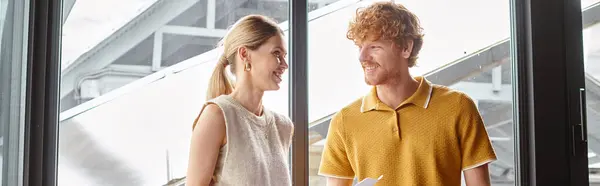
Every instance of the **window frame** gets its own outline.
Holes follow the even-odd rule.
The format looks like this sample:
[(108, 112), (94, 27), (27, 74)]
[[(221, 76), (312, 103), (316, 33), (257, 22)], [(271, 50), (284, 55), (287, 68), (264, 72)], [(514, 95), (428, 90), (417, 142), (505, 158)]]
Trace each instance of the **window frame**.
[(294, 133), (291, 154), (291, 158), (290, 165), (292, 169), (292, 181), (293, 185), (308, 185), (308, 134), (308, 74), (307, 76), (308, 62), (308, 4), (307, 0), (289, 0), (289, 31), (290, 43), (289, 84), (290, 88), (289, 93), (289, 115), (294, 125)]
[(7, 0), (0, 4), (0, 15), (5, 19), (0, 26), (0, 42), (5, 44), (0, 50), (0, 61), (5, 60), (1, 66), (0, 78), (1, 84), (6, 83), (10, 87), (0, 87), (0, 105), (1, 109), (4, 113), (0, 113), (3, 122), (8, 122), (0, 124), (3, 132), (0, 147), (2, 153), (2, 171), (1, 184), (23, 186), (23, 175), (24, 137), (25, 109), (19, 106), (25, 102), (25, 89), (27, 85), (26, 77), (26, 47), (29, 46), (25, 42), (27, 37), (28, 21), (28, 13), (29, 1)]
[[(514, 101), (515, 139), (516, 185), (588, 185), (587, 152), (587, 143), (579, 131), (585, 131), (586, 121), (579, 116), (586, 111), (579, 108), (586, 101), (584, 96), (580, 98), (580, 88), (585, 88), (583, 68), (583, 54), (581, 4), (580, 0), (570, 1), (548, 0), (511, 0), (511, 24), (513, 71)], [(60, 81), (60, 47), (62, 0), (31, 0), (29, 16), (25, 133), (24, 172), (24, 185), (38, 185), (53, 186), (57, 184), (58, 126), (59, 105), (58, 98)], [(289, 2), (290, 17), (290, 116), (295, 125), (291, 162), (292, 168), (292, 177), (294, 185), (308, 185), (308, 119), (307, 38), (308, 24), (307, 20), (308, 8), (306, 0), (293, 0)]]
[(515, 89), (513, 117), (517, 124), (514, 129), (516, 135), (515, 146), (516, 184), (521, 185), (570, 185), (577, 186), (589, 185), (587, 161), (587, 145), (585, 133), (586, 120), (580, 116), (586, 112), (580, 108), (585, 102), (585, 96), (580, 97), (580, 88), (584, 88), (582, 27), (581, 4), (579, 0), (568, 1), (554, 0), (511, 0), (511, 17), (513, 22), (511, 47), (514, 52), (511, 57), (517, 61), (513, 67), (513, 79)]
[(62, 27), (61, 15), (62, 5), (62, 0), (31, 0), (29, 10), (29, 18), (27, 64), (27, 80), (25, 113), (24, 162), (23, 168), (24, 172), (24, 186), (57, 186), (58, 129), (59, 104), (60, 66), (60, 39)]

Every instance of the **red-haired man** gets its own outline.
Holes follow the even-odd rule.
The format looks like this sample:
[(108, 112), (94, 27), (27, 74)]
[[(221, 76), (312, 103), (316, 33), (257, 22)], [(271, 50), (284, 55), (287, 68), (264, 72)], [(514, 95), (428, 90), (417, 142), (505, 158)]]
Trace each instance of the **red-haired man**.
[(369, 93), (339, 111), (332, 117), (319, 171), (320, 175), (328, 177), (327, 186), (350, 185), (355, 177), (361, 180), (383, 176), (377, 185), (431, 185), (461, 186), (461, 172), (464, 172), (466, 186), (482, 186), (491, 185), (487, 163), (494, 161), (496, 157), (481, 117), (472, 99), (463, 93), (441, 86), (432, 84), (423, 77), (412, 77), (409, 73), (409, 68), (414, 66), (423, 43), (423, 34), (417, 17), (402, 5), (386, 2), (379, 2), (358, 11), (348, 30), (347, 37), (355, 42), (360, 52), (360, 63), (363, 69), (366, 83), (374, 87)]

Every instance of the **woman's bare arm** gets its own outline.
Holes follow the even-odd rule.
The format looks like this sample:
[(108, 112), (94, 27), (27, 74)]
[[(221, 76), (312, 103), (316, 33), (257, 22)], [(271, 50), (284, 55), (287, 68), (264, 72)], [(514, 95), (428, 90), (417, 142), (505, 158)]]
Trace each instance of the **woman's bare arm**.
[(223, 113), (217, 105), (213, 104), (206, 105), (195, 124), (192, 135), (189, 158), (186, 181), (186, 186), (207, 186), (210, 184), (218, 157), (220, 149), (226, 142), (226, 127)]

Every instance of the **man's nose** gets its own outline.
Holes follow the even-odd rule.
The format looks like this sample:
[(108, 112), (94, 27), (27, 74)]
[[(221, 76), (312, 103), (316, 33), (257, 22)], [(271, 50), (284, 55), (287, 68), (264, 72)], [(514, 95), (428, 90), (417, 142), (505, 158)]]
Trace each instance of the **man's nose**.
[(368, 49), (363, 48), (359, 50), (359, 60), (360, 62), (367, 61), (371, 61), (372, 59), (371, 55), (369, 54)]

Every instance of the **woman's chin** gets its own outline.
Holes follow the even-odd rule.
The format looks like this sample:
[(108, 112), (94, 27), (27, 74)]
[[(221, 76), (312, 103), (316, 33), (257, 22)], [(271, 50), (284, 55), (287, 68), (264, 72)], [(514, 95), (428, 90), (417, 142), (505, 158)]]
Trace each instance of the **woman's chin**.
[(274, 88), (273, 86), (271, 90), (276, 91), (280, 89), (280, 86), (279, 85), (275, 85)]
[(272, 86), (271, 84), (267, 90), (268, 91), (276, 91), (280, 89), (280, 85), (276, 83), (273, 83)]

